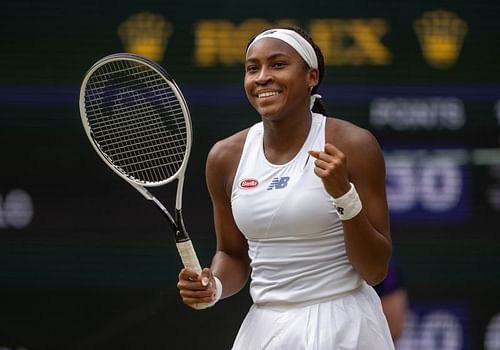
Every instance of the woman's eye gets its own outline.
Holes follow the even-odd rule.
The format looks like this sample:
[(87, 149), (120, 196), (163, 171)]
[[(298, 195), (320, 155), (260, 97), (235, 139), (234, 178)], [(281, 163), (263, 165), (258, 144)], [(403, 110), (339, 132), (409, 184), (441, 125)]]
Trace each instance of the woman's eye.
[(247, 66), (246, 71), (249, 72), (253, 72), (257, 71), (258, 68), (255, 66)]

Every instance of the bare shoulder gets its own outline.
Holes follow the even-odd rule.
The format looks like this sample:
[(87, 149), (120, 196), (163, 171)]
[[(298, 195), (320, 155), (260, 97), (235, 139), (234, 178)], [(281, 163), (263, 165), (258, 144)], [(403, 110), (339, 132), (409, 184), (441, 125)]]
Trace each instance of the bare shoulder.
[(246, 138), (249, 129), (245, 129), (215, 143), (209, 152), (206, 163), (206, 177), (209, 190), (215, 190), (224, 191), (229, 195), (235, 173), (240, 160)]
[(213, 165), (218, 166), (226, 164), (228, 162), (233, 162), (235, 157), (239, 160), (241, 155), (248, 131), (248, 129), (245, 129), (219, 141), (214, 144), (211, 149), (208, 155), (207, 161), (208, 165)]
[(337, 118), (329, 117), (331, 118), (327, 118), (326, 131), (326, 141), (333, 144), (344, 152), (350, 153), (366, 147), (379, 149), (379, 143), (373, 134), (368, 130), (358, 126), (348, 121)]
[(360, 127), (348, 121), (336, 118), (328, 118), (326, 126), (326, 142), (330, 143), (337, 147), (346, 156), (349, 172), (352, 179), (358, 179), (368, 173), (374, 176), (372, 178), (383, 178), (385, 171), (385, 164), (382, 150), (375, 136), (368, 130)]

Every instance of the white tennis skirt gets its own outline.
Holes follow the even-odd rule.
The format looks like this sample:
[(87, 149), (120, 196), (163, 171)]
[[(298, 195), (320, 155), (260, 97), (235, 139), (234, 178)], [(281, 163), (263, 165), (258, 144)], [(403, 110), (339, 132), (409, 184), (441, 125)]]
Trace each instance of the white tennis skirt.
[(240, 328), (232, 349), (237, 350), (353, 350), (393, 350), (394, 346), (385, 317), (382, 310), (380, 299), (373, 288), (364, 283), (361, 287), (349, 294), (327, 301), (307, 306), (274, 308), (270, 306), (264, 306), (252, 305)]

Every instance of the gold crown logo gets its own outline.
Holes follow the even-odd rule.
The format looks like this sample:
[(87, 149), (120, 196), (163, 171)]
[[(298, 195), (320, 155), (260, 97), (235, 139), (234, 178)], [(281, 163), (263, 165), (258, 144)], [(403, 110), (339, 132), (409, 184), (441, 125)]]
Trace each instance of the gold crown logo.
[(165, 52), (168, 40), (172, 32), (172, 27), (171, 23), (165, 20), (163, 16), (149, 12), (144, 12), (132, 15), (125, 21), (121, 23), (118, 29), (118, 34), (127, 52), (138, 54), (158, 62), (162, 60)]
[(426, 12), (421, 17), (414, 22), (414, 28), (417, 34), (424, 57), (430, 66), (439, 69), (446, 69), (454, 65), (458, 58), (461, 50), (463, 41), (468, 29), (467, 23), (456, 14), (442, 9)]

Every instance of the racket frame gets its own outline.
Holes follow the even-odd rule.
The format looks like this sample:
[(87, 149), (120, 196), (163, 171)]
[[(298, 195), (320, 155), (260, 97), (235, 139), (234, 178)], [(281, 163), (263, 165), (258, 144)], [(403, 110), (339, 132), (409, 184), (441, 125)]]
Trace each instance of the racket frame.
[[(182, 213), (182, 197), (183, 193), (184, 177), (191, 149), (192, 139), (192, 127), (190, 115), (185, 99), (180, 89), (171, 76), (160, 65), (141, 56), (128, 53), (115, 53), (102, 58), (92, 65), (85, 75), (80, 88), (79, 105), (82, 124), (89, 139), (96, 152), (112, 170), (131, 185), (148, 200), (153, 202), (169, 220), (175, 233), (175, 242), (183, 263), (185, 267), (189, 268), (199, 273), (201, 269), (197, 256), (184, 224)], [(86, 111), (85, 102), (86, 87), (89, 79), (95, 71), (104, 65), (116, 61), (124, 61), (122, 60), (132, 61), (144, 65), (153, 70), (164, 79), (171, 88), (175, 95), (181, 107), (185, 121), (186, 129), (186, 149), (182, 163), (178, 170), (171, 176), (167, 179), (160, 181), (152, 182), (135, 180), (129, 176), (117, 166), (113, 162), (101, 149), (92, 135), (92, 130), (89, 124)], [(177, 179), (177, 189), (175, 203), (175, 214), (173, 217), (166, 208), (146, 187), (156, 187), (168, 184)], [(199, 308), (203, 308), (203, 304), (199, 304)]]

